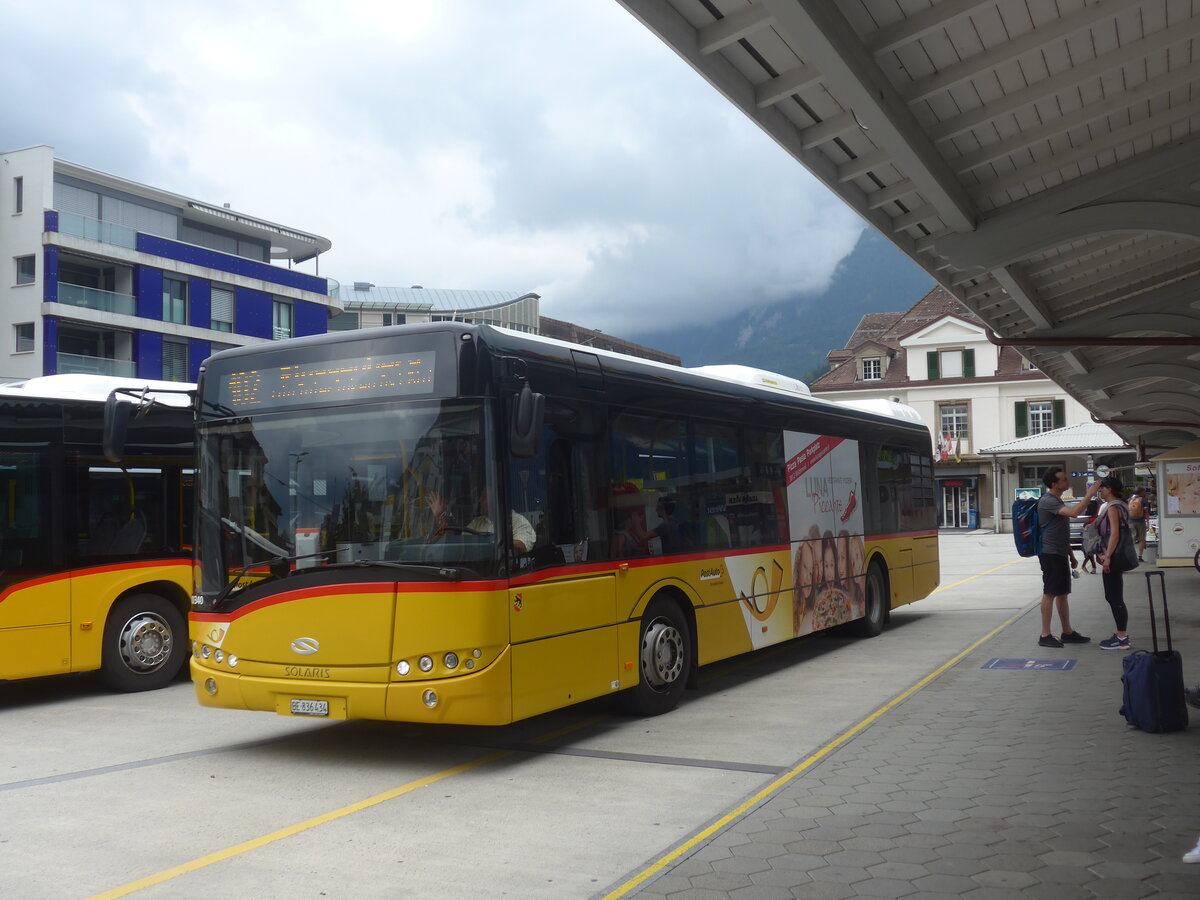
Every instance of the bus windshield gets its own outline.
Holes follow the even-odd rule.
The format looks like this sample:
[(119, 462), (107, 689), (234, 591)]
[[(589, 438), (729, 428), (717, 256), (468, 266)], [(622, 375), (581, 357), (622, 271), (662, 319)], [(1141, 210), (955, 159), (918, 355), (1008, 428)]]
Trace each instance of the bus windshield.
[(478, 575), (494, 575), (501, 557), (496, 533), (485, 511), (495, 486), (488, 444), (491, 439), (487, 408), (478, 401), (446, 400), (375, 404), (288, 412), (204, 423), (199, 430), (203, 496), (200, 509), (201, 593), (210, 599), (241, 572), (252, 582), (260, 573), (283, 574), (337, 564), (395, 563), (437, 567), (463, 567)]

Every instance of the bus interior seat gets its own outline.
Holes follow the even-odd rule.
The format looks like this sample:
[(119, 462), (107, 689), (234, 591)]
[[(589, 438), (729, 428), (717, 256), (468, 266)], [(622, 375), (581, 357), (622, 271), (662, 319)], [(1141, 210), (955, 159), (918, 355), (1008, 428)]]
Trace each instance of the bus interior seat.
[(146, 535), (147, 527), (144, 515), (135, 509), (131, 514), (118, 521), (108, 520), (101, 520), (91, 544), (91, 552), (96, 555), (126, 555), (134, 553), (141, 547)]

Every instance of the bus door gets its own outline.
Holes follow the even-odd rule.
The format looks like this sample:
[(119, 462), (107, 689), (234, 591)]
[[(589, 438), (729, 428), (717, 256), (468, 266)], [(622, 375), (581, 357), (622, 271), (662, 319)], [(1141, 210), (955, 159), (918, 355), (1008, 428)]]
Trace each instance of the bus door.
[(619, 681), (615, 573), (596, 569), (607, 558), (607, 510), (602, 507), (605, 492), (599, 489), (602, 455), (599, 451), (600, 420), (597, 408), (548, 398), (545, 429), (537, 458), (509, 460), (506, 483), (509, 507), (532, 524), (537, 539), (527, 553), (514, 555), (509, 594), (510, 637), (512, 645), (512, 688), (514, 720), (612, 692)]
[(67, 672), (71, 666), (70, 579), (62, 570), (62, 510), (50, 502), (51, 496), (62, 496), (61, 489), (52, 489), (51, 475), (61, 464), (62, 448), (43, 447), (35, 449), (0, 449), (0, 679), (12, 679)]

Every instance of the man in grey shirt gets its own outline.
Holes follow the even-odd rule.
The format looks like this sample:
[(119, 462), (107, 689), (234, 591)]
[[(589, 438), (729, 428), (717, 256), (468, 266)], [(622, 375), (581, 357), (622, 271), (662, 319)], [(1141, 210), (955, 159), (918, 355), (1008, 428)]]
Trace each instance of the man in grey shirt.
[[(1071, 590), (1071, 580), (1069, 559), (1071, 555), (1069, 519), (1082, 513), (1099, 488), (1099, 481), (1094, 481), (1088, 488), (1084, 497), (1073, 506), (1067, 507), (1060, 497), (1069, 488), (1069, 480), (1065, 471), (1059, 468), (1050, 468), (1044, 473), (1042, 479), (1048, 490), (1039, 500), (1037, 507), (1039, 527), (1041, 531), (1041, 550), (1039, 557), (1043, 578), (1043, 594), (1041, 602), (1041, 635), (1038, 646), (1060, 648), (1066, 643), (1087, 643), (1091, 639), (1073, 630), (1069, 619), (1068, 596)], [(1052, 610), (1056, 606), (1062, 630), (1061, 639), (1054, 637), (1051, 631)]]

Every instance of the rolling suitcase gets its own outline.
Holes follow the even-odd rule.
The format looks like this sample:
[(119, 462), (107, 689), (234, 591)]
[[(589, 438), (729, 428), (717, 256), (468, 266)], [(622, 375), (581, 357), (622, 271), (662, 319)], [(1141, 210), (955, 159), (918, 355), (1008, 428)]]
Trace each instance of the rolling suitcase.
[[(1147, 732), (1165, 732), (1185, 729), (1188, 723), (1181, 655), (1172, 649), (1164, 577), (1162, 571), (1146, 572), (1153, 651), (1137, 650), (1123, 658), (1123, 704), (1120, 711), (1129, 724)], [(1162, 593), (1166, 649), (1160, 651), (1157, 638), (1151, 578), (1158, 576)]]

